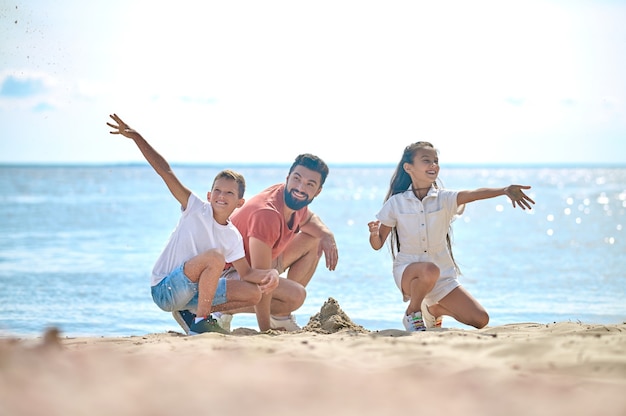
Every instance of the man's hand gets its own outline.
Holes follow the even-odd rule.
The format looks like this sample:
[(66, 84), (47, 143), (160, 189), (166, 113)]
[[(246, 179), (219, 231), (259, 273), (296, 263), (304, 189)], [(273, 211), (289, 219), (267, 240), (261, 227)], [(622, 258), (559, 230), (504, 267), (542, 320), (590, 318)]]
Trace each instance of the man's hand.
[(326, 266), (330, 271), (334, 271), (338, 262), (338, 252), (337, 248), (336, 243), (333, 236), (329, 235), (322, 238), (319, 247), (320, 253), (323, 252), (325, 257), (326, 262)]

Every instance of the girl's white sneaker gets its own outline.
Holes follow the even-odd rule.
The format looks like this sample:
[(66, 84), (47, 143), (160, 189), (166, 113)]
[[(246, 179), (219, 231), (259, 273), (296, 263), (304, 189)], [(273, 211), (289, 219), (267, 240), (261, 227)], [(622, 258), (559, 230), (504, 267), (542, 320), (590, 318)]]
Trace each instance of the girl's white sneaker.
[(426, 327), (422, 318), (422, 313), (419, 311), (406, 315), (405, 315), (403, 319), (403, 323), (406, 331), (411, 332), (425, 331)]

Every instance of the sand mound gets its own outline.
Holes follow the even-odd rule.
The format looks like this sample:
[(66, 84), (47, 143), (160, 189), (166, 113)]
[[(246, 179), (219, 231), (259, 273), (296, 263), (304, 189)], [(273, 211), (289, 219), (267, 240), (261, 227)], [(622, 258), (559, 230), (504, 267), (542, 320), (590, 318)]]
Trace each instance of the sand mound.
[(311, 317), (308, 323), (303, 329), (305, 331), (327, 334), (345, 331), (363, 333), (368, 333), (369, 331), (363, 327), (354, 323), (342, 309), (337, 301), (331, 297), (322, 306), (320, 312)]

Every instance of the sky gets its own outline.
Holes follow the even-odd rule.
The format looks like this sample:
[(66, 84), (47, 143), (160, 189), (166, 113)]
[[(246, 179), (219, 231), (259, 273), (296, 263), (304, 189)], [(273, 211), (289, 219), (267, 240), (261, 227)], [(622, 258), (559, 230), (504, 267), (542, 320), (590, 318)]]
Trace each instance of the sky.
[(420, 139), (432, 142), (439, 150), (441, 164), (495, 165), (510, 164), (626, 164), (626, 2), (617, 0), (558, 0), (342, 1), (168, 1), (0, 0), (0, 163), (124, 163), (144, 160), (133, 143), (119, 135), (109, 135), (108, 114), (115, 113), (139, 132), (171, 163), (291, 163), (298, 153), (315, 153), (330, 164), (397, 163), (405, 146)]

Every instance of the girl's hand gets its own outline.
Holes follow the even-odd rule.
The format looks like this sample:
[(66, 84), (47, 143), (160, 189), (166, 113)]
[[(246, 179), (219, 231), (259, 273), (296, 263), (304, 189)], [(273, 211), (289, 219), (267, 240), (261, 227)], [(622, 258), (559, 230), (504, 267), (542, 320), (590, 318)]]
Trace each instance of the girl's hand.
[(530, 189), (530, 186), (515, 185), (511, 185), (506, 187), (504, 191), (506, 196), (511, 200), (514, 208), (518, 206), (524, 210), (527, 208), (532, 209), (530, 203), (535, 204), (535, 202), (522, 191), (525, 189)]
[(368, 224), (370, 234), (376, 234), (376, 236), (379, 232), (380, 225), (380, 221), (378, 220), (374, 221), (370, 221)]
[[(369, 241), (370, 245), (373, 249), (378, 250), (382, 247), (389, 232), (389, 228), (385, 226), (381, 226), (380, 220), (378, 220), (368, 222), (368, 227), (370, 232)], [(380, 234), (382, 230), (383, 235)]]

